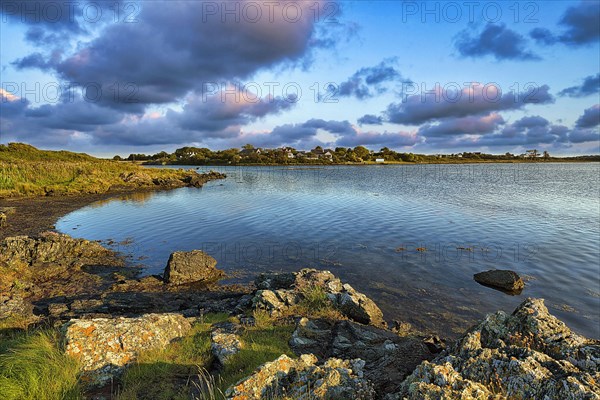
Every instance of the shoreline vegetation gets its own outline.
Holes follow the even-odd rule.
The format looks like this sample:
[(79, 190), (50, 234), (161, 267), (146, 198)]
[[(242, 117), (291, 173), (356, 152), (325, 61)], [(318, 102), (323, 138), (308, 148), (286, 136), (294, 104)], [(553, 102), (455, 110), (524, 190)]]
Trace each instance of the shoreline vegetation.
[(357, 146), (353, 148), (338, 147), (334, 149), (329, 149), (318, 146), (309, 151), (303, 151), (288, 147), (271, 149), (267, 148), (256, 148), (248, 143), (241, 149), (234, 148), (226, 150), (214, 151), (207, 148), (187, 147), (180, 148), (171, 153), (163, 151), (153, 155), (139, 154), (131, 154), (126, 158), (116, 155), (112, 160), (119, 161), (128, 161), (146, 165), (250, 165), (254, 166), (263, 165), (374, 165), (449, 164), (496, 163), (551, 162), (600, 162), (600, 155), (587, 155), (567, 157), (553, 157), (547, 151), (541, 152), (535, 149), (529, 150), (525, 153), (517, 155), (509, 153), (499, 155), (476, 152), (467, 152), (451, 154), (439, 154), (429, 155), (397, 152), (386, 147), (382, 148), (378, 151), (370, 150), (363, 146)]
[(86, 154), (63, 151), (55, 151), (39, 150), (32, 146), (21, 143), (11, 143), (7, 145), (0, 145), (0, 197), (18, 197), (53, 196), (99, 194), (111, 192), (146, 189), (167, 189), (186, 186), (200, 186), (208, 180), (220, 178), (221, 174), (198, 174), (194, 171), (185, 171), (181, 169), (154, 169), (144, 168), (138, 165), (121, 163), (110, 160), (99, 159)]
[(185, 186), (201, 187), (207, 181), (225, 177), (216, 173), (200, 175), (193, 171), (150, 169), (128, 163), (102, 160), (82, 154), (41, 151), (25, 144), (0, 145), (0, 213), (5, 216), (0, 230), (0, 393), (4, 399), (195, 399), (324, 399), (545, 398), (552, 399), (575, 398), (596, 399), (600, 389), (600, 341), (579, 336), (548, 312), (541, 299), (526, 299), (511, 315), (501, 311), (486, 316), (456, 340), (417, 331), (407, 321), (387, 321), (376, 303), (327, 271), (304, 269), (298, 272), (261, 274), (249, 285), (224, 285), (215, 280), (224, 273), (216, 268), (216, 260), (201, 251), (174, 253), (168, 261), (163, 275), (140, 277), (140, 269), (129, 266), (123, 256), (97, 243), (47, 231), (64, 214), (97, 200), (149, 190), (167, 190)]

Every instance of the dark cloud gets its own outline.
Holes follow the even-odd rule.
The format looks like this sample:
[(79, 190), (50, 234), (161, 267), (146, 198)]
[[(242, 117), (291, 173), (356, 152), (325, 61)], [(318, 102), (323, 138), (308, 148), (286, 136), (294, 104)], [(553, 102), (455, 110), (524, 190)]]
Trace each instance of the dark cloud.
[(577, 97), (583, 97), (594, 94), (598, 94), (600, 89), (600, 73), (596, 74), (585, 77), (581, 85), (577, 86), (573, 86), (562, 90), (559, 94), (560, 96)]
[(388, 90), (384, 84), (389, 82), (401, 80), (401, 73), (393, 66), (394, 60), (385, 60), (375, 66), (362, 68), (356, 72), (347, 80), (341, 83), (337, 89), (336, 95), (343, 97), (355, 97), (359, 99), (371, 98), (379, 94), (385, 93)]
[(526, 48), (527, 41), (524, 36), (508, 28), (503, 24), (498, 24), (488, 23), (480, 33), (474, 36), (471, 35), (471, 31), (467, 30), (461, 31), (456, 38), (454, 45), (461, 55), (467, 57), (480, 57), (488, 55), (494, 56), (498, 60), (539, 60), (540, 58)]
[(428, 94), (407, 96), (401, 103), (393, 103), (389, 105), (385, 113), (389, 122), (401, 124), (416, 125), (434, 120), (453, 117), (458, 118), (474, 115), (486, 115), (493, 112), (520, 109), (529, 104), (546, 104), (554, 102), (554, 98), (549, 92), (549, 86), (544, 85), (533, 91), (529, 91), (517, 94), (513, 92), (503, 93), (499, 87), (494, 85), (474, 85), (459, 91), (449, 91), (437, 90), (436, 95)]
[(587, 45), (598, 41), (600, 37), (600, 3), (596, 1), (582, 1), (577, 5), (568, 8), (560, 19), (559, 24), (566, 29), (561, 33), (556, 35), (547, 28), (538, 28), (534, 29), (530, 32), (530, 36), (540, 44), (549, 45), (560, 43), (573, 46)]
[[(258, 7), (262, 16), (256, 21), (241, 16), (237, 21), (235, 15), (223, 16), (219, 10), (214, 16), (206, 7), (238, 7), (241, 11), (246, 2), (212, 2), (190, 1), (148, 2), (141, 4), (136, 23), (114, 23), (106, 25), (95, 38), (88, 42), (82, 41), (75, 52), (53, 60), (44, 59), (40, 52), (17, 61), (15, 65), (20, 68), (33, 67), (54, 69), (62, 80), (82, 84), (98, 84), (106, 92), (110, 91), (115, 95), (102, 97), (100, 104), (129, 112), (142, 113), (145, 105), (170, 103), (179, 100), (191, 91), (197, 91), (210, 82), (218, 83), (247, 78), (260, 70), (290, 64), (303, 64), (310, 56), (311, 50), (334, 43), (331, 32), (320, 37), (314, 15), (315, 2), (284, 0), (276, 3), (275, 13), (271, 11), (272, 3), (252, 2), (254, 8)], [(292, 13), (298, 7), (302, 18), (294, 21)], [(326, 0), (320, 0), (318, 5), (323, 6)], [(326, 24), (333, 29), (334, 24)]]
[(451, 135), (482, 134), (492, 133), (501, 125), (505, 123), (503, 117), (495, 112), (489, 115), (481, 117), (476, 116), (472, 116), (460, 118), (448, 118), (432, 124), (426, 124), (420, 127), (419, 134), (427, 138), (436, 137), (443, 137)]
[(583, 111), (585, 112), (580, 116), (576, 122), (576, 126), (579, 128), (591, 128), (600, 125), (600, 105), (597, 104)]
[(383, 123), (383, 117), (370, 114), (367, 114), (363, 116), (359, 118), (358, 117), (357, 123), (362, 126), (363, 125), (382, 125)]

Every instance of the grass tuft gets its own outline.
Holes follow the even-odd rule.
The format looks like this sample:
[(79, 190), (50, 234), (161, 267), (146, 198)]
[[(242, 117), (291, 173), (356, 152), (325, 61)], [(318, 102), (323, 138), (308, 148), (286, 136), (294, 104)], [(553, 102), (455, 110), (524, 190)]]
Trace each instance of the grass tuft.
[(82, 399), (82, 393), (78, 377), (80, 369), (78, 363), (61, 351), (57, 331), (41, 331), (30, 334), (26, 334), (8, 341), (11, 349), (5, 349), (0, 356), (0, 391), (4, 400), (29, 400)]

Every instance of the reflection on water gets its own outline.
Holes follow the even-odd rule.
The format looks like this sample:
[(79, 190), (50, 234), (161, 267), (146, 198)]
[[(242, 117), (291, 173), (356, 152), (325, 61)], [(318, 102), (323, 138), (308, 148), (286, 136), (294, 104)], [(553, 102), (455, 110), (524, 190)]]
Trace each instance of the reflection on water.
[[(546, 298), (550, 310), (579, 332), (595, 337), (599, 337), (600, 279), (599, 164), (537, 164), (442, 165), (346, 167), (209, 167), (229, 174), (226, 180), (210, 182), (201, 189), (185, 188), (167, 192), (136, 194), (84, 208), (64, 217), (56, 226), (64, 232), (94, 240), (113, 239), (116, 249), (129, 253), (135, 259), (143, 258), (148, 273), (161, 273), (171, 251), (201, 249), (216, 257), (220, 267), (235, 274), (237, 280), (246, 281), (262, 270), (296, 270), (303, 267), (328, 269), (375, 299), (388, 319), (397, 318), (413, 323), (416, 327), (444, 333), (459, 333), (486, 313), (500, 309), (510, 311), (527, 296)], [(472, 278), (474, 273), (493, 268), (514, 269), (527, 279), (526, 287), (521, 295), (511, 296), (477, 284)], [(127, 246), (119, 247), (118, 243), (130, 237), (135, 240)]]

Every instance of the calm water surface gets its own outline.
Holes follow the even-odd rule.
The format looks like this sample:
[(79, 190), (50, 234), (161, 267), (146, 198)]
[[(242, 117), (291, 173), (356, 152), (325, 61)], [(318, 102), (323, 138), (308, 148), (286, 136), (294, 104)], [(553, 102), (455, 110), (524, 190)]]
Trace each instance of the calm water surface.
[[(543, 297), (551, 311), (578, 332), (596, 338), (600, 337), (600, 163), (572, 164), (525, 164), (305, 167), (201, 167), (199, 171), (212, 169), (228, 173), (228, 179), (208, 183), (201, 189), (185, 188), (167, 192), (141, 194), (98, 203), (69, 214), (58, 222), (57, 229), (74, 236), (94, 240), (114, 241), (113, 247), (131, 256), (132, 262), (146, 265), (147, 274), (161, 274), (170, 253), (177, 250), (203, 249), (218, 260), (218, 266), (236, 276), (235, 281), (248, 281), (259, 272), (269, 270), (296, 270), (302, 267), (328, 269), (371, 297), (381, 306), (387, 319), (402, 319), (418, 327), (454, 337), (488, 312), (500, 309), (511, 312), (525, 297)], [(474, 273), (493, 268), (515, 270), (527, 279), (522, 295), (513, 296), (479, 285), (471, 279)]]

